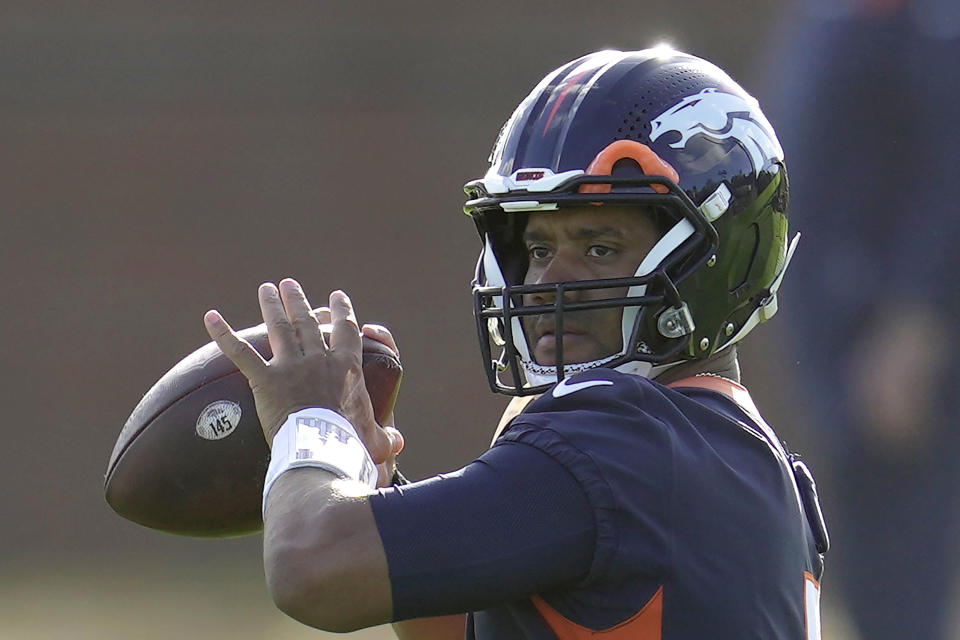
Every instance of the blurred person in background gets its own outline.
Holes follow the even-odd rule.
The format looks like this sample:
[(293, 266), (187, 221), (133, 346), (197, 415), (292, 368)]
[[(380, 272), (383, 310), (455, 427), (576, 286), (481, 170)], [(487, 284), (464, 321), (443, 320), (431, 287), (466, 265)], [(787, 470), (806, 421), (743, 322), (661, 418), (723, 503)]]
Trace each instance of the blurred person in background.
[(810, 0), (794, 8), (782, 55), (775, 58), (771, 115), (790, 154), (791, 208), (805, 237), (791, 280), (791, 319), (797, 365), (819, 441), (827, 443), (824, 503), (836, 540), (833, 563), (859, 634), (872, 640), (912, 637), (928, 640), (947, 638), (960, 543), (960, 407), (957, 321), (960, 316), (960, 214), (956, 201), (960, 139), (956, 102), (960, 97), (960, 4), (954, 0)]

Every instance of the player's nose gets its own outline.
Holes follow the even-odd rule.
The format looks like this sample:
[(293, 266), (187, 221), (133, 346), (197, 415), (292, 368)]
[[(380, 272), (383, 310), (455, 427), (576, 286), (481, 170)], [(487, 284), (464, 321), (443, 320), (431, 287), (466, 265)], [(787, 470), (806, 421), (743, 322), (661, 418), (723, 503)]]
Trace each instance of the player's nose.
[[(578, 274), (576, 268), (578, 261), (566, 252), (558, 252), (540, 272), (534, 282), (536, 284), (556, 284), (581, 280), (583, 274)], [(544, 292), (532, 295), (534, 304), (546, 304), (554, 302), (556, 298), (556, 289)], [(569, 301), (578, 299), (580, 291), (564, 291), (564, 300)]]

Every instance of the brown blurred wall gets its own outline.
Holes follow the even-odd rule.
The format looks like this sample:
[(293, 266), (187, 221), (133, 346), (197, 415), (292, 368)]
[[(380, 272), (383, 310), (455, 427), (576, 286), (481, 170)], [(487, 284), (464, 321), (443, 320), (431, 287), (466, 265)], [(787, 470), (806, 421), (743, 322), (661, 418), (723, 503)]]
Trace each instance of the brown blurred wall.
[(317, 303), (336, 286), (351, 292), (362, 320), (388, 323), (400, 340), (406, 372), (397, 418), (408, 439), (402, 465), (415, 478), (458, 467), (483, 449), (505, 401), (488, 393), (477, 353), (468, 288), (478, 245), (471, 222), (460, 213), (463, 182), (482, 174), (495, 133), (514, 106), (546, 71), (582, 53), (604, 47), (639, 48), (664, 40), (718, 62), (749, 87), (762, 63), (755, 58), (777, 5), (756, 0), (729, 2), (590, 2), (390, 3), (386, 2), (156, 3), (140, 2), (4, 2), (0, 8), (0, 196), (2, 204), (2, 394), (6, 418), (0, 470), (0, 570), (39, 560), (65, 562), (148, 552), (172, 560), (221, 554), (225, 557), (256, 557), (259, 540), (205, 541), (177, 538), (139, 528), (115, 516), (103, 502), (102, 477), (112, 445), (127, 415), (147, 388), (176, 361), (206, 341), (200, 317), (215, 306), (237, 325), (257, 324), (256, 285), (290, 275), (300, 278)]

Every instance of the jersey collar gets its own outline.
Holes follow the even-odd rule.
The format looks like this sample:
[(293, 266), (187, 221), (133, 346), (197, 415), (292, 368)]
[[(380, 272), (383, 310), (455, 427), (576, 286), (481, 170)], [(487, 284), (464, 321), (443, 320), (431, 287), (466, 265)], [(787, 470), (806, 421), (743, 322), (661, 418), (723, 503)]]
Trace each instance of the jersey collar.
[(710, 375), (700, 375), (685, 378), (671, 382), (664, 386), (671, 388), (699, 388), (721, 393), (732, 400), (752, 417), (759, 421), (763, 420), (747, 389), (740, 384), (732, 380), (718, 376)]

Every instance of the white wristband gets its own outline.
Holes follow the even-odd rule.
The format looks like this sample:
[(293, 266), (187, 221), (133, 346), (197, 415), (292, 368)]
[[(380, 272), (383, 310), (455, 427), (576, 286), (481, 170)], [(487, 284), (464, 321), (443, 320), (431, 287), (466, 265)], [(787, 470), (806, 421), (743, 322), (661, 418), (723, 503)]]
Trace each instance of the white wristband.
[(269, 490), (280, 475), (291, 469), (303, 467), (313, 467), (328, 470), (341, 478), (359, 481), (372, 489), (376, 488), (378, 472), (373, 461), (352, 424), (341, 415), (331, 410), (322, 408), (308, 408), (290, 414), (274, 437), (271, 450), (271, 458), (264, 483), (263, 502), (264, 511)]

